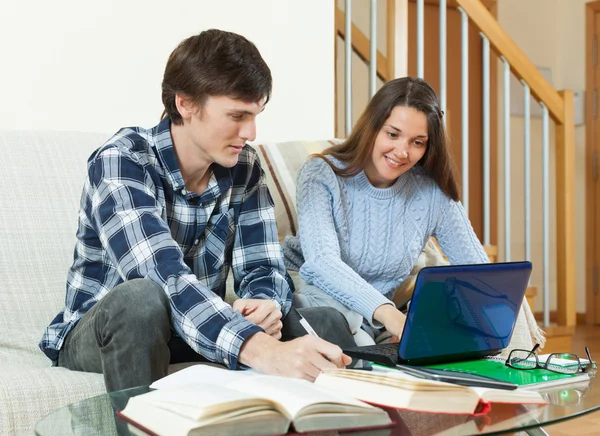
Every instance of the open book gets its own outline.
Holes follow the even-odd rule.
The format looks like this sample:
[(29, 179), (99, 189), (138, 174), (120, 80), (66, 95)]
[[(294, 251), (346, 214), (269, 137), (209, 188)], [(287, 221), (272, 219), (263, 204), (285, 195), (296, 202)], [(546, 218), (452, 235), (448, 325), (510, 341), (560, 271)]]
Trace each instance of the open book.
[(132, 398), (119, 414), (124, 420), (150, 434), (163, 435), (244, 434), (285, 434), (292, 424), (296, 432), (386, 427), (392, 424), (391, 417), (383, 410), (349, 397), (326, 391), (306, 381), (280, 377), (262, 375), (255, 372), (235, 372), (204, 365), (197, 365), (185, 369), (160, 380), (151, 386), (159, 389)]
[(361, 400), (374, 404), (401, 409), (435, 413), (452, 413), (463, 414), (484, 413), (490, 408), (489, 403), (545, 404), (546, 402), (540, 394), (532, 391), (514, 390), (505, 390), (464, 386), (417, 378), (397, 370), (358, 371), (343, 369), (327, 370), (319, 376), (314, 383), (331, 391), (349, 395)]

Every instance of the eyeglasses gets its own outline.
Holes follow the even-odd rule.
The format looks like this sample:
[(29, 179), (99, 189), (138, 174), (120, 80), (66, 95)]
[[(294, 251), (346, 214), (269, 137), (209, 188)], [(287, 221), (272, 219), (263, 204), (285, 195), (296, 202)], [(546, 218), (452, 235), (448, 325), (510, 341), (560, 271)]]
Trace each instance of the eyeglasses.
[(535, 353), (539, 346), (537, 343), (532, 350), (515, 349), (511, 351), (505, 364), (511, 368), (523, 370), (530, 370), (540, 368), (559, 373), (565, 374), (588, 373), (592, 378), (596, 372), (596, 364), (592, 359), (590, 355), (589, 349), (585, 347), (588, 362), (583, 364), (577, 355), (570, 353), (554, 353), (549, 355), (545, 362), (540, 363), (538, 357)]

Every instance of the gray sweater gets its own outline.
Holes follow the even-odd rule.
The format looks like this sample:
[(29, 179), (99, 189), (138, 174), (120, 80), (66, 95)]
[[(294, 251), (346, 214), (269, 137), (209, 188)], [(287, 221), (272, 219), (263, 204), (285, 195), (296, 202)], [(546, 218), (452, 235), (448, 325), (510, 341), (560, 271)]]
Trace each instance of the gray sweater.
[[(299, 271), (303, 279), (321, 289), (372, 323), (374, 311), (383, 304), (389, 304), (395, 289), (410, 272), (428, 239), (434, 235), (451, 264), (488, 263), (489, 259), (476, 236), (461, 204), (448, 198), (431, 178), (426, 175), (420, 167), (414, 167), (399, 177), (391, 187), (383, 189), (373, 187), (364, 172), (350, 178), (338, 177), (323, 159), (313, 158), (305, 162), (297, 175), (297, 202), (299, 229), (297, 236), (287, 238), (283, 245), (286, 267)], [(331, 159), (335, 165), (344, 165), (338, 161)]]

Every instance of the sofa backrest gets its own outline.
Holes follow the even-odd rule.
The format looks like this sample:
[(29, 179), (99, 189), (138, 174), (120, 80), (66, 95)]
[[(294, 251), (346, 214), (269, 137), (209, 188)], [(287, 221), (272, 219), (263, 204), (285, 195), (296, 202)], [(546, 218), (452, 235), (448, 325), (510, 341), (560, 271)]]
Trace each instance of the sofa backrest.
[[(0, 186), (2, 191), (0, 201), (0, 346), (41, 354), (36, 348), (44, 329), (64, 305), (67, 272), (72, 261), (80, 197), (86, 173), (86, 163), (89, 155), (109, 138), (110, 134), (72, 132), (18, 131), (0, 131)], [(267, 182), (274, 200), (280, 239), (295, 233), (297, 226), (295, 206), (295, 181), (297, 171), (309, 154), (320, 151), (331, 144), (327, 141), (299, 142), (273, 143), (256, 146), (267, 177)]]
[(44, 329), (64, 304), (67, 270), (72, 262), (79, 201), (86, 172), (86, 162), (91, 153), (105, 142), (110, 135), (78, 132), (2, 131), (0, 135), (0, 184), (2, 192), (0, 198), (0, 347), (10, 347), (38, 353), (37, 343), (41, 338)]
[(300, 167), (311, 154), (320, 152), (326, 148), (340, 141), (336, 139), (328, 141), (293, 141), (277, 143), (268, 143), (255, 146), (260, 158), (262, 166), (265, 172), (268, 187), (274, 201), (279, 238), (282, 242), (287, 236), (296, 234), (298, 226), (297, 222), (295, 181), (297, 173)]

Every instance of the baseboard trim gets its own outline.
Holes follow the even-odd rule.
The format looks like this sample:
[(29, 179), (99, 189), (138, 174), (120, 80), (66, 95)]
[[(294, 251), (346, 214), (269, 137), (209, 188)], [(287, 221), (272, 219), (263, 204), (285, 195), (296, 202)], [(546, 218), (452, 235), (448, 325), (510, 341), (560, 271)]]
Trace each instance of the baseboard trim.
[[(576, 313), (576, 325), (585, 325), (586, 323), (586, 313)], [(556, 323), (558, 322), (558, 318), (557, 311), (550, 311), (550, 322), (552, 323)], [(534, 315), (536, 320), (541, 321), (543, 321), (543, 312), (535, 312)]]

